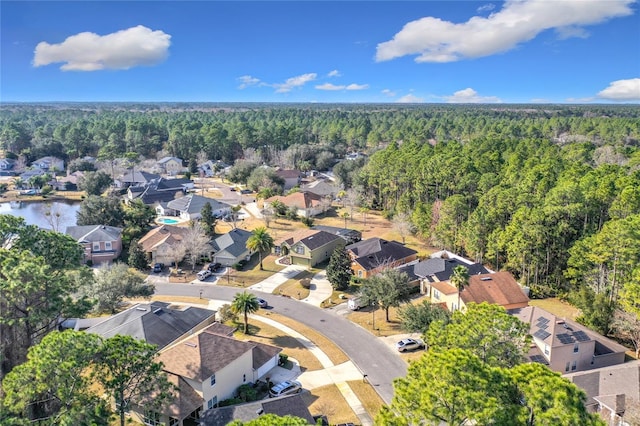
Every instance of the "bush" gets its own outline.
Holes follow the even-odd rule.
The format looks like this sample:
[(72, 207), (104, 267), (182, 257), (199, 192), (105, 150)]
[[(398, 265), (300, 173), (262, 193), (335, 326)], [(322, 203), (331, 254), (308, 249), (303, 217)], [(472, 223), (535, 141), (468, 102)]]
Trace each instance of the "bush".
[(238, 398), (232, 398), (225, 400), (221, 401), (218, 405), (218, 407), (223, 407), (238, 404), (245, 402)]
[(238, 271), (242, 270), (242, 266), (244, 266), (240, 263), (236, 263), (232, 265), (232, 268), (237, 271)]
[(288, 355), (284, 354), (280, 353), (282, 354), (279, 354), (279, 360), (278, 365), (282, 366), (286, 364), (288, 360)]
[(305, 279), (301, 279), (299, 282), (302, 287), (306, 289), (310, 289), (311, 285), (311, 279), (309, 278), (303, 278)]
[(223, 304), (219, 309), (217, 313), (218, 317), (218, 320), (223, 323), (236, 318), (236, 315), (231, 308), (231, 304)]
[(244, 402), (250, 402), (255, 401), (259, 398), (256, 389), (250, 384), (242, 384), (237, 390), (237, 398)]
[(301, 220), (301, 221), (305, 226), (309, 227), (309, 228), (313, 226), (314, 222), (314, 219), (310, 217), (303, 217)]

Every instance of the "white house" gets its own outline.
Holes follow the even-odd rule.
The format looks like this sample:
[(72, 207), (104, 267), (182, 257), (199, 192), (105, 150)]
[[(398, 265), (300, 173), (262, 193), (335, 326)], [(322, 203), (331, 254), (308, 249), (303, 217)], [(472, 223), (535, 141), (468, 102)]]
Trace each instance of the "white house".
[(175, 157), (168, 156), (161, 159), (157, 161), (158, 167), (165, 173), (173, 176), (184, 171), (183, 160), (179, 158)]
[(170, 201), (165, 205), (168, 209), (173, 210), (182, 218), (186, 220), (193, 220), (201, 218), (201, 211), (205, 204), (210, 204), (211, 206), (213, 215), (221, 217), (230, 212), (231, 206), (215, 199), (204, 197), (191, 193), (187, 195)]
[(39, 159), (35, 161), (31, 164), (34, 168), (42, 170), (46, 172), (51, 171), (55, 171), (59, 172), (65, 170), (65, 165), (63, 160), (56, 157), (47, 156)]

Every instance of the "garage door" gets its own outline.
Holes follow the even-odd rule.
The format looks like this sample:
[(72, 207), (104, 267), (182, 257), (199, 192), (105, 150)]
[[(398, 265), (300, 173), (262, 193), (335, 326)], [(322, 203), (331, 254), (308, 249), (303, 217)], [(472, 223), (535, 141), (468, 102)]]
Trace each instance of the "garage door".
[(297, 265), (305, 266), (309, 266), (310, 259), (302, 258), (292, 257), (292, 264)]

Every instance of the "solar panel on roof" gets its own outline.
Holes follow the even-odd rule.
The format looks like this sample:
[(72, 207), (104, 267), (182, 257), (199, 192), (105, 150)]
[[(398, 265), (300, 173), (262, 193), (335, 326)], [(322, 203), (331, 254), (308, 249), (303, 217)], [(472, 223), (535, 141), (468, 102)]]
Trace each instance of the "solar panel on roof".
[(550, 333), (544, 330), (540, 329), (536, 331), (533, 336), (538, 338), (542, 340), (544, 340), (551, 335)]
[(543, 364), (548, 365), (548, 362), (544, 356), (540, 355), (532, 355), (530, 358), (532, 362), (535, 362)]
[(543, 325), (539, 325), (537, 326), (541, 329), (547, 329), (549, 325), (548, 324), (544, 324)]
[(548, 323), (550, 320), (547, 318), (540, 316), (536, 321), (539, 323)]
[(562, 334), (558, 334), (557, 337), (563, 345), (564, 344), (568, 344), (573, 343), (573, 338), (569, 334), (563, 333)]
[(585, 332), (581, 331), (575, 331), (573, 335), (577, 341), (584, 342), (582, 341), (587, 341), (591, 340), (590, 338)]

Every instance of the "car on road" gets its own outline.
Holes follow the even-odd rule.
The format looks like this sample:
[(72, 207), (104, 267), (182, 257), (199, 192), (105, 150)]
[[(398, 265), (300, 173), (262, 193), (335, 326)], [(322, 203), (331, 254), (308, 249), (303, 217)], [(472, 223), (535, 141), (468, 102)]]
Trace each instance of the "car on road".
[(422, 340), (418, 339), (407, 338), (400, 341), (396, 343), (396, 347), (399, 352), (404, 352), (410, 350), (421, 349), (425, 348), (425, 344)]
[(257, 298), (259, 306), (262, 308), (266, 308), (268, 307), (268, 303), (265, 299), (259, 298)]
[(206, 279), (212, 275), (212, 272), (206, 269), (202, 270), (197, 273), (197, 278), (202, 281), (206, 280)]
[(232, 187), (231, 186), (230, 191), (235, 192), (236, 192), (236, 188)]
[(269, 397), (277, 397), (301, 392), (302, 386), (300, 382), (292, 380), (288, 380), (275, 385), (270, 388), (269, 393)]
[(163, 267), (164, 269), (164, 264), (162, 263), (155, 263), (153, 266), (153, 272), (156, 273), (162, 272)]
[(252, 191), (248, 189), (244, 189), (240, 191), (240, 193), (245, 195), (247, 194), (251, 194), (252, 192)]

